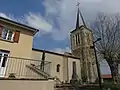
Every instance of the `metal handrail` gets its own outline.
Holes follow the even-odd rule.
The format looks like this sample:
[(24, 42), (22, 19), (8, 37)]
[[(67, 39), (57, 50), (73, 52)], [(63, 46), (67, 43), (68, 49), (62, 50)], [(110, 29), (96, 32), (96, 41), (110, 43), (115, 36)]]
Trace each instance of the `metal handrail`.
[[(0, 55), (2, 57), (12, 58), (17, 59), (29, 60), (36, 61), (41, 61), (42, 63), (42, 60), (38, 59), (32, 59), (26, 58), (16, 57), (6, 56), (2, 56)], [(50, 63), (52, 62), (46, 61), (44, 61)]]

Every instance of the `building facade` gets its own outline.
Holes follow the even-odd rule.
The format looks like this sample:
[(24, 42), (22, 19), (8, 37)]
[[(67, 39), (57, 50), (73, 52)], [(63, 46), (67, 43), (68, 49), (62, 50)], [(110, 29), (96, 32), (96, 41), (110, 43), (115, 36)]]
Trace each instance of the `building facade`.
[(34, 34), (38, 31), (37, 30), (27, 26), (20, 24), (17, 23), (1, 17), (0, 20), (0, 48), (2, 53), (2, 51), (6, 53), (8, 53), (11, 57), (15, 56), (13, 57), (20, 57), (29, 58), (31, 57), (32, 47), (33, 38)]
[(73, 65), (74, 61), (76, 63), (76, 67), (77, 71), (76, 72), (79, 78), (80, 79), (81, 79), (81, 75), (80, 64), (80, 58), (78, 58), (74, 56), (63, 54), (56, 53), (54, 52), (41, 50), (33, 49), (32, 54), (32, 58), (33, 58), (37, 60), (41, 60), (41, 59), (44, 51), (45, 53), (45, 61), (47, 62), (51, 62), (51, 63), (44, 66), (45, 73), (46, 72), (50, 74), (50, 76), (54, 77), (59, 78), (60, 81), (63, 82), (70, 82), (71, 78), (72, 80), (73, 69)]
[[(0, 17), (0, 77), (4, 77), (6, 75), (4, 74), (15, 73), (10, 70), (12, 70), (13, 67), (17, 69), (16, 67), (20, 64), (20, 60), (16, 60), (11, 58), (8, 59), (8, 57), (16, 57), (25, 58), (29, 58), (31, 57), (32, 47), (32, 43), (34, 34), (38, 31), (37, 30), (33, 28), (20, 24), (4, 18)], [(12, 72), (9, 72), (7, 71), (11, 71)]]

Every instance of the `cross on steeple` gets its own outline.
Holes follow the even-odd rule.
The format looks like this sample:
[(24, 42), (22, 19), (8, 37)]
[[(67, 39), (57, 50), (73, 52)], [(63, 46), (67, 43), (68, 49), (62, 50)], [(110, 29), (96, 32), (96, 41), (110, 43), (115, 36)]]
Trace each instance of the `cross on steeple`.
[(82, 14), (79, 9), (80, 3), (79, 2), (77, 3), (78, 9), (77, 16), (76, 25), (76, 29), (80, 28), (79, 27), (79, 14), (80, 14), (82, 21), (82, 22), (85, 28), (86, 26), (83, 16), (82, 15)]
[(77, 3), (78, 9), (80, 5), (80, 4), (78, 1)]

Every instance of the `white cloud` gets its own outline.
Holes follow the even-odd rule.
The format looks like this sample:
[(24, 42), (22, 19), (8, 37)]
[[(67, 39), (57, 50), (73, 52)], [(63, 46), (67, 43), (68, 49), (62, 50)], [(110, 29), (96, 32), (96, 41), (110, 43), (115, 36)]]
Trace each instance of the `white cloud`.
[(48, 19), (48, 20), (52, 21), (52, 26), (53, 24), (54, 28), (52, 32), (52, 35), (55, 40), (63, 40), (67, 38), (69, 34), (69, 31), (73, 29), (75, 26), (75, 20), (76, 8), (76, 4), (77, 0), (72, 1), (74, 0), (45, 0), (44, 4), (45, 6), (46, 11), (46, 15)]
[(64, 47), (66, 48), (55, 48), (52, 50), (50, 51), (53, 51), (57, 53), (64, 54), (66, 52), (71, 52), (71, 49), (68, 47)]
[(67, 39), (70, 33), (70, 31), (74, 29), (75, 28), (76, 18), (77, 7), (76, 5), (78, 1), (82, 4), (80, 4), (80, 9), (82, 12), (86, 22), (88, 23), (90, 21), (95, 19), (97, 13), (100, 12), (115, 13), (120, 12), (120, 4), (119, 6), (120, 0), (44, 0), (43, 3), (43, 4), (45, 8), (45, 16), (41, 16), (40, 12), (32, 13), (33, 12), (23, 15), (23, 16), (19, 18), (15, 18), (15, 17), (11, 15), (7, 15), (3, 13), (0, 13), (0, 16), (2, 16), (6, 18), (13, 19), (16, 21), (24, 23), (35, 28), (40, 29), (40, 32), (36, 35), (41, 35), (41, 33), (50, 33), (54, 40), (63, 40)]
[(42, 17), (40, 13), (35, 13), (37, 14), (33, 13), (29, 13), (28, 15), (25, 15), (25, 19), (28, 25), (35, 28), (42, 30), (44, 30), (46, 32), (51, 32), (52, 28), (51, 24), (50, 24), (45, 20), (46, 19)]
[(66, 39), (69, 35), (70, 31), (74, 29), (75, 27), (76, 13), (77, 9), (76, 5), (78, 1), (81, 3), (80, 8), (83, 14), (86, 21), (89, 21), (95, 19), (95, 17), (98, 12), (102, 12), (113, 13), (120, 12), (119, 10), (120, 8), (120, 4), (119, 6), (120, 1), (118, 0), (44, 0), (44, 4), (46, 11), (46, 16), (49, 21), (52, 22), (53, 29), (52, 34), (53, 38), (56, 40), (62, 40)]
[(11, 21), (12, 17), (11, 19), (10, 14), (8, 17), (5, 13), (1, 12), (0, 13), (0, 17), (5, 17), (3, 18), (10, 19)]
[(99, 2), (103, 0), (101, 0), (80, 0), (83, 2)]
[(22, 16), (18, 18), (17, 18), (13, 15), (10, 14), (8, 15), (4, 13), (0, 12), (0, 16), (5, 18), (8, 19), (18, 22), (22, 23), (35, 28), (40, 30), (41, 31), (37, 33), (37, 36), (41, 35), (41, 33), (48, 33), (52, 31), (52, 25), (47, 21), (46, 20), (46, 19), (42, 17), (40, 13), (29, 13)]

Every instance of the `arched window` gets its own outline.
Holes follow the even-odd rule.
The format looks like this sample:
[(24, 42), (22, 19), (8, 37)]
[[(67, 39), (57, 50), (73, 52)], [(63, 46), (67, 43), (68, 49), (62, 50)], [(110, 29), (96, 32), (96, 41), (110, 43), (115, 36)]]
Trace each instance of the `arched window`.
[(78, 37), (79, 36), (75, 35), (76, 39), (76, 46), (78, 46)]
[(56, 71), (59, 72), (60, 72), (60, 64), (57, 64), (57, 66)]
[(80, 45), (80, 34), (78, 34), (78, 42)]
[(76, 73), (76, 62), (74, 60), (73, 65), (73, 73)]

